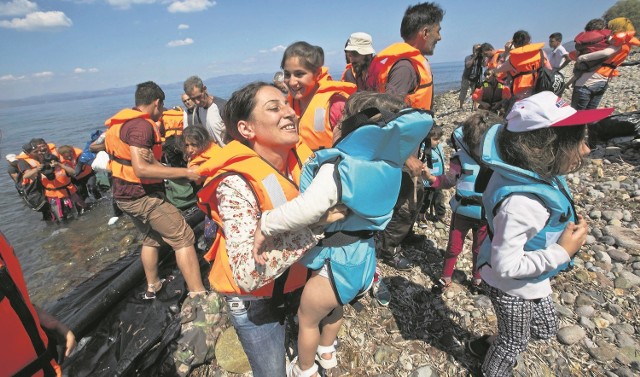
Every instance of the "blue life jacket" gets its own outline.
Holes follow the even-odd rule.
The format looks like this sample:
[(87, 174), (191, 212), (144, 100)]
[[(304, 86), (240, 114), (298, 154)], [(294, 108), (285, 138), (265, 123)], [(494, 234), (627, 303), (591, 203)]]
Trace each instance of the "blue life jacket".
[(87, 142), (80, 156), (79, 157), (79, 162), (90, 166), (96, 157), (96, 153), (92, 152), (91, 152), (89, 148), (92, 143), (101, 135), (102, 131), (98, 130), (96, 130), (91, 134), (90, 141)]
[[(430, 148), (432, 166), (429, 167), (432, 176), (440, 176), (444, 174), (445, 165), (444, 164), (444, 152), (441, 144), (437, 144), (439, 145), (435, 148)], [(428, 180), (424, 179), (424, 187), (431, 187), (431, 183)]]
[[(577, 218), (573, 201), (564, 177), (558, 176), (550, 180), (542, 179), (537, 173), (507, 164), (500, 158), (497, 147), (496, 136), (504, 126), (495, 124), (486, 134), (483, 144), (482, 159), (494, 172), (490, 179), (483, 196), (483, 204), (489, 228), (489, 236), (482, 245), (478, 259), (478, 269), (486, 264), (490, 266), (491, 240), (493, 233), (493, 219), (502, 201), (512, 194), (530, 194), (535, 196), (547, 209), (550, 215), (544, 228), (524, 244), (524, 251), (534, 251), (544, 249), (556, 242), (570, 221), (575, 222)], [(573, 260), (538, 276), (521, 280), (541, 281), (554, 276), (566, 269), (569, 265), (573, 265)]]
[[(328, 225), (325, 229), (325, 237), (320, 244), (307, 252), (300, 262), (309, 268), (315, 270), (327, 265), (333, 287), (339, 302), (344, 305), (366, 290), (371, 283), (375, 269), (375, 244), (372, 231), (383, 230), (390, 220), (400, 189), (402, 168), (407, 158), (414, 153), (433, 125), (433, 118), (426, 110), (406, 109), (396, 114), (386, 114), (383, 120), (375, 122), (367, 120), (337, 142), (332, 148), (318, 150), (312, 158), (304, 164), (300, 179), (300, 188), (303, 193), (324, 163), (334, 163), (338, 184), (339, 201), (350, 209), (345, 219)], [(343, 121), (342, 131), (345, 132), (345, 125)]]
[(456, 194), (450, 199), (450, 204), (453, 214), (458, 214), (478, 220), (483, 219), (482, 204), (482, 193), (475, 191), (475, 184), (480, 168), (479, 163), (473, 158), (470, 150), (463, 140), (463, 128), (461, 125), (452, 132), (452, 139), (454, 146), (457, 150), (452, 158), (458, 158), (461, 168), (461, 175), (458, 180), (456, 186)]
[(325, 232), (333, 232), (341, 230), (355, 231), (364, 230), (382, 230), (390, 220), (399, 193), (401, 180), (401, 170), (407, 158), (413, 153), (432, 127), (433, 119), (429, 113), (421, 110), (406, 109), (396, 114), (394, 119), (376, 124), (372, 122), (357, 128), (342, 139), (332, 148), (318, 150), (310, 161), (306, 163), (301, 174), (300, 182), (301, 192), (305, 191), (322, 164), (334, 161), (339, 177), (339, 201), (350, 209), (349, 215), (343, 220), (329, 225)]

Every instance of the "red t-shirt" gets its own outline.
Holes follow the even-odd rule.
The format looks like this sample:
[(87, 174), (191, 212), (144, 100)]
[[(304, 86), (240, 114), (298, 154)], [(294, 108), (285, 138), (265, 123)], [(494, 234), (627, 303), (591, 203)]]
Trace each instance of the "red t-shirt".
[[(155, 134), (152, 126), (147, 120), (140, 118), (135, 118), (124, 123), (120, 131), (120, 137), (123, 142), (131, 146), (152, 149), (155, 141)], [(142, 184), (125, 181), (113, 176), (113, 185), (112, 189), (113, 197), (117, 200), (133, 200), (138, 199), (147, 195), (154, 194), (164, 193), (164, 186), (162, 183), (152, 184)]]

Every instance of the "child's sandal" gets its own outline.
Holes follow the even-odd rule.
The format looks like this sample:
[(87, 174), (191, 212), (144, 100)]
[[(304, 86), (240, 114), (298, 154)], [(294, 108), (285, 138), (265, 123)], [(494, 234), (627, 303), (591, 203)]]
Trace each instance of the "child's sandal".
[[(337, 366), (337, 361), (335, 344), (334, 346), (333, 344), (329, 346), (325, 346), (319, 345), (317, 349), (316, 360), (324, 370), (333, 368)], [(322, 357), (323, 354), (331, 354), (331, 356), (328, 360)]]
[(318, 365), (314, 363), (312, 367), (306, 370), (301, 370), (297, 363), (298, 360), (297, 355), (291, 362), (288, 368), (287, 367), (287, 372), (286, 377), (313, 377), (318, 376)]

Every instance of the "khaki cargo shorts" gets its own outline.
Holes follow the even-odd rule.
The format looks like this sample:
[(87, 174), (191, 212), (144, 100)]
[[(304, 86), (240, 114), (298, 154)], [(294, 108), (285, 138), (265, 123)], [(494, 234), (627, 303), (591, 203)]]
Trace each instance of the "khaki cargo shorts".
[(193, 231), (187, 223), (180, 210), (163, 199), (156, 197), (146, 196), (142, 198), (130, 201), (117, 201), (118, 206), (131, 217), (134, 224), (139, 231), (144, 235), (143, 246), (158, 247), (165, 243), (172, 247), (175, 250), (194, 245), (195, 241), (195, 237)]

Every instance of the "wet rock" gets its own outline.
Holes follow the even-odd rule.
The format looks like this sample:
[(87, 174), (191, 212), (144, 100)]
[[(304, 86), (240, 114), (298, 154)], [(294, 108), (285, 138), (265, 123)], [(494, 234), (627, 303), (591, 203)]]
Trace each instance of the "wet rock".
[(585, 317), (591, 317), (595, 314), (595, 309), (591, 306), (585, 305), (577, 308), (576, 308), (575, 312), (578, 316)]
[(431, 367), (431, 366), (426, 365), (420, 367), (414, 371), (410, 374), (410, 377), (437, 377), (439, 376), (438, 372)]
[(615, 226), (607, 226), (606, 229), (607, 233), (616, 240), (616, 244), (626, 249), (630, 254), (635, 255), (640, 255), (640, 231), (636, 229), (631, 229), (623, 227)]
[(621, 271), (617, 279), (615, 279), (614, 284), (616, 288), (626, 289), (634, 287), (640, 285), (640, 277), (628, 271)]
[(589, 348), (587, 353), (597, 361), (605, 363), (614, 360), (614, 359), (618, 353), (618, 349), (612, 345), (604, 345), (593, 348)]
[(630, 260), (631, 256), (627, 253), (625, 251), (613, 248), (608, 250), (607, 249), (607, 253), (610, 257), (612, 261), (625, 263), (626, 262)]
[(563, 302), (568, 305), (572, 305), (575, 303), (576, 299), (576, 295), (572, 293), (568, 292), (563, 292), (560, 297), (562, 301)]
[(215, 347), (215, 352), (217, 361), (221, 368), (232, 373), (247, 373), (251, 370), (247, 356), (244, 352), (236, 333), (234, 327), (229, 327), (219, 337)]
[(378, 364), (384, 364), (393, 363), (397, 361), (399, 357), (399, 353), (397, 349), (389, 346), (382, 345), (377, 348), (374, 355), (374, 361)]
[(581, 327), (573, 325), (575, 326), (570, 326), (564, 327), (559, 330), (557, 334), (558, 341), (565, 345), (569, 345), (574, 344), (578, 342), (583, 339), (586, 335), (585, 331)]
[(637, 375), (629, 368), (625, 366), (622, 366), (620, 367), (614, 371), (615, 375), (619, 377), (633, 377)]

